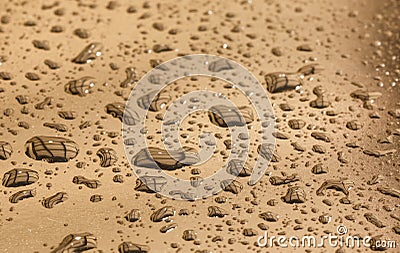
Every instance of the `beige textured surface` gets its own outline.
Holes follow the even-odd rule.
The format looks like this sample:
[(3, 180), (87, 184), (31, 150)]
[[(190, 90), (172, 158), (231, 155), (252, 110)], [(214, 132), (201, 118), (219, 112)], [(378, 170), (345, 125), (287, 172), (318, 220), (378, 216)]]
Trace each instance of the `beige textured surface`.
[[(305, 1), (187, 1), (116, 1), (112, 4), (102, 1), (0, 1), (0, 72), (11, 73), (11, 80), (0, 80), (0, 141), (7, 141), (14, 151), (7, 160), (0, 160), (0, 177), (13, 168), (29, 168), (39, 173), (39, 180), (31, 185), (13, 188), (0, 186), (0, 252), (50, 252), (70, 233), (90, 232), (97, 238), (97, 248), (87, 252), (117, 252), (121, 242), (131, 242), (149, 246), (152, 252), (251, 252), (291, 252), (295, 249), (261, 249), (255, 245), (257, 238), (243, 235), (244, 228), (252, 228), (259, 236), (264, 233), (257, 225), (264, 222), (272, 235), (323, 235), (335, 231), (339, 224), (346, 225), (351, 235), (369, 236), (384, 235), (400, 244), (400, 236), (393, 231), (399, 228), (399, 198), (377, 192), (378, 185), (400, 189), (399, 162), (399, 58), (399, 28), (399, 3), (394, 1)], [(237, 61), (246, 67), (264, 84), (264, 74), (277, 71), (292, 72), (310, 62), (318, 62), (325, 70), (306, 79), (301, 90), (271, 94), (278, 130), (288, 136), (288, 140), (278, 139), (276, 149), (282, 160), (270, 165), (265, 176), (255, 187), (249, 187), (242, 178), (244, 189), (240, 194), (222, 192), (217, 196), (226, 196), (226, 203), (216, 203), (214, 197), (194, 202), (176, 201), (148, 193), (135, 191), (136, 179), (124, 155), (120, 121), (105, 112), (105, 105), (115, 102), (124, 102), (132, 87), (121, 88), (120, 83), (126, 78), (125, 68), (134, 67), (139, 78), (151, 69), (150, 59), (168, 60), (183, 54), (206, 53), (220, 55)], [(26, 155), (24, 145), (27, 140), (38, 135), (65, 137), (77, 143), (80, 151), (75, 158), (65, 163), (51, 163), (33, 160)], [(188, 137), (181, 140), (196, 148), (198, 132), (205, 129), (221, 134), (222, 138), (217, 140), (217, 152), (209, 162), (199, 167), (202, 177), (207, 176), (224, 163), (226, 149), (223, 143), (229, 132), (210, 123), (206, 113), (189, 116), (180, 128)], [(233, 89), (223, 87), (225, 83), (204, 78), (181, 80), (167, 88), (174, 100), (185, 92), (205, 88), (224, 93), (239, 105), (248, 105), (246, 98)], [(346, 178), (355, 183), (349, 194), (350, 204), (343, 204), (338, 201), (346, 195), (329, 188), (323, 197), (315, 193), (326, 180)], [(95, 85), (86, 96), (71, 95), (63, 90), (69, 81), (85, 76), (94, 77)], [(167, 222), (151, 222), (150, 215), (162, 206), (173, 206), (177, 213), (169, 219), (178, 226), (167, 234), (159, 231)], [(87, 45), (94, 42), (103, 44), (102, 55), (86, 65), (71, 62)], [(382, 96), (376, 99), (372, 110), (364, 109), (362, 101), (351, 97), (350, 93), (360, 88), (354, 84), (363, 84), (364, 90), (381, 92)], [(114, 166), (102, 168), (96, 153), (100, 147), (111, 147), (117, 152), (118, 160)], [(281, 200), (290, 186), (298, 186), (305, 190), (307, 201), (301, 204), (288, 204)], [(318, 85), (322, 86), (331, 105), (323, 109), (311, 108), (308, 103), (316, 98), (312, 91)], [(155, 119), (156, 113), (149, 113), (149, 145), (158, 146), (160, 122)], [(68, 199), (50, 209), (44, 207), (40, 201), (58, 192), (67, 192)], [(36, 196), (12, 204), (8, 199), (17, 191), (36, 188)], [(276, 186), (271, 184), (269, 177), (299, 174), (300, 181)], [(98, 180), (102, 184), (94, 189), (72, 183), (75, 175)], [(259, 122), (251, 123), (252, 153), (257, 152)], [(226, 210), (226, 217), (208, 217), (208, 206), (217, 206)], [(131, 223), (123, 217), (132, 209), (140, 209), (142, 219)], [(280, 214), (277, 222), (266, 222), (258, 215), (268, 211)], [(299, 130), (292, 130), (287, 123), (291, 119), (303, 119), (307, 125)], [(46, 122), (66, 124), (68, 130), (62, 133), (42, 125)], [(367, 213), (373, 213), (386, 227), (378, 228), (363, 216)], [(318, 162), (330, 168), (327, 174), (315, 175), (311, 171)], [(332, 140), (328, 143), (311, 137), (313, 131), (326, 132)], [(393, 150), (394, 153), (378, 157), (365, 154), (367, 150)], [(183, 241), (184, 230), (192, 229), (198, 235), (195, 241)], [(66, 120), (58, 116), (58, 111), (76, 111), (77, 118)], [(157, 53), (151, 51), (156, 44), (167, 44), (173, 51)], [(354, 131), (346, 127), (347, 122), (355, 119), (362, 124), (362, 128)], [(39, 111), (34, 105), (52, 96), (52, 104)], [(182, 178), (191, 177), (190, 168), (171, 172)], [(34, 46), (33, 40), (48, 41), (49, 51)], [(88, 30), (89, 38), (80, 38), (73, 32), (79, 28)], [(44, 63), (46, 58), (60, 64), (61, 68), (52, 70)], [(325, 146), (326, 154), (319, 154), (311, 151), (314, 144)], [(298, 142), (307, 149), (304, 153), (293, 149), (291, 142)], [(22, 106), (15, 98), (19, 95), (28, 95), (28, 103)], [(370, 185), (366, 183), (378, 174), (384, 177), (378, 184)], [(324, 214), (332, 216), (331, 222), (323, 225), (318, 218)], [(26, 78), (28, 72), (39, 74), (40, 80), (33, 81)], [(292, 104), (294, 111), (283, 111), (280, 106), (284, 103)], [(94, 194), (102, 195), (103, 200), (96, 203), (89, 201)], [(311, 249), (311, 252), (336, 252), (333, 248)], [(85, 121), (91, 121), (90, 127), (81, 130), (78, 126)], [(300, 45), (309, 45), (311, 52), (296, 50)], [(114, 175), (122, 175), (124, 183), (113, 182)], [(342, 152), (348, 163), (339, 162), (338, 152)], [(350, 148), (345, 144), (357, 141), (360, 147)], [(54, 26), (62, 26), (62, 32), (54, 33)], [(380, 114), (380, 119), (371, 119), (370, 113)], [(189, 215), (179, 215), (180, 209), (187, 209)], [(266, 202), (277, 199), (277, 205), (271, 206)], [(215, 236), (221, 236), (222, 241), (212, 242)], [(85, 162), (83, 169), (76, 166), (78, 162)], [(328, 116), (328, 111), (335, 111), (337, 116)], [(127, 11), (132, 5), (137, 10), (131, 13)], [(29, 110), (27, 114), (20, 112), (24, 106)], [(110, 66), (111, 62), (120, 68), (113, 70)], [(276, 55), (277, 47), (283, 52), (281, 56)], [(28, 21), (34, 22), (35, 26), (27, 26)], [(333, 204), (329, 206), (322, 200), (328, 200)], [(342, 249), (350, 253), (356, 249)], [(351, 214), (355, 221), (347, 219)]]

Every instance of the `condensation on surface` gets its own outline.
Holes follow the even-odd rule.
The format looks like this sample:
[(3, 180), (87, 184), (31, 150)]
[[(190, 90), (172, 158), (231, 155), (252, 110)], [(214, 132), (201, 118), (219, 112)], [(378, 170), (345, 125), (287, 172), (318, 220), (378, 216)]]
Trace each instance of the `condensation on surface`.
[[(368, 1), (302, 1), (135, 1), (119, 0), (115, 1), (1, 1), (0, 6), (0, 180), (0, 216), (0, 252), (283, 252), (277, 247), (262, 249), (256, 245), (257, 238), (266, 231), (271, 235), (301, 236), (334, 234), (339, 224), (345, 225), (350, 235), (369, 236), (400, 241), (399, 172), (400, 105), (399, 100), (399, 2), (394, 0)], [(125, 103), (136, 84), (148, 71), (165, 61), (188, 54), (213, 54), (236, 61), (253, 73), (267, 91), (273, 108), (276, 125), (276, 148), (263, 142), (261, 131), (268, 127), (268, 122), (262, 122), (254, 115), (243, 122), (228, 114), (230, 119), (248, 127), (249, 133), (238, 137), (249, 142), (249, 156), (246, 163), (232, 162), (226, 172), (239, 176), (233, 182), (221, 181), (222, 191), (208, 198), (194, 201), (174, 200), (155, 193), (148, 186), (158, 189), (167, 183), (162, 177), (136, 177), (125, 156), (124, 144), (135, 148), (135, 140), (122, 138), (122, 123), (137, 127), (137, 112), (130, 111), (124, 115)], [(179, 127), (179, 140), (183, 145), (198, 151), (201, 132), (211, 132), (215, 138), (204, 144), (215, 149), (209, 160), (196, 166), (191, 165), (179, 166), (164, 156), (158, 158), (175, 168), (164, 172), (190, 181), (192, 187), (201, 187), (203, 180), (221, 168), (233, 150), (230, 132), (213, 112), (199, 111), (184, 117)], [(149, 147), (163, 149), (162, 128), (164, 112), (180, 97), (192, 91), (207, 89), (227, 97), (237, 106), (254, 110), (247, 96), (231, 83), (208, 77), (187, 77), (168, 85), (153, 102), (144, 93), (139, 105), (149, 109), (145, 128), (140, 129)], [(261, 181), (253, 186), (247, 185), (248, 177), (258, 154), (272, 159)], [(233, 66), (222, 61), (210, 65), (210, 71), (228, 71)], [(351, 252), (355, 249), (336, 248), (332, 249), (312, 249), (312, 252)], [(152, 75), (148, 80), (153, 85), (160, 84), (160, 76)], [(173, 195), (190, 198), (181, 191), (173, 191)], [(284, 252), (297, 251), (290, 248)]]

